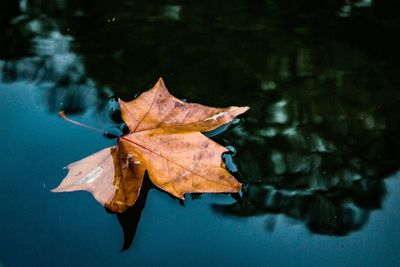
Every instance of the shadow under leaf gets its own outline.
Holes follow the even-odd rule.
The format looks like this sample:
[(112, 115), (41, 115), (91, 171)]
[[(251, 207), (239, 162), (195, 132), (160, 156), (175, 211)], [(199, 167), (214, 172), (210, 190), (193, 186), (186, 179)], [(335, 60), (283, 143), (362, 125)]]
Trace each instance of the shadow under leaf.
[(123, 246), (121, 251), (127, 250), (132, 244), (134, 240), (137, 230), (142, 213), (145, 207), (146, 202), (148, 193), (154, 186), (146, 174), (141, 190), (140, 194), (137, 200), (134, 205), (127, 209), (125, 212), (117, 214), (117, 217), (123, 231), (124, 239)]

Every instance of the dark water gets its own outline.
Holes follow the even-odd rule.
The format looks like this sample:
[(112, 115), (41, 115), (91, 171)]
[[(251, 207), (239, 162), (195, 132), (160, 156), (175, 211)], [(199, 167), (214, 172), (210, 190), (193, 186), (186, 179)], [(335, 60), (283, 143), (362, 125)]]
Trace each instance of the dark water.
[[(400, 98), (400, 42), (395, 38), (400, 34), (399, 1), (272, 1), (113, 1), (28, 1), (2, 1), (0, 8), (0, 112), (1, 123), (0, 200), (0, 266), (284, 266), (397, 266), (400, 259), (399, 203), (400, 199), (400, 113), (398, 109)], [(215, 137), (218, 142), (237, 149), (233, 158), (238, 168), (236, 175), (244, 184), (242, 207), (229, 195), (202, 195), (194, 200), (188, 195), (184, 207), (165, 193), (150, 188), (142, 213), (132, 210), (122, 216), (107, 213), (87, 192), (56, 194), (50, 192), (67, 173), (61, 167), (115, 143), (94, 132), (68, 124), (57, 117), (58, 110), (64, 110), (77, 120), (105, 129), (120, 125), (115, 98), (131, 99), (137, 94), (149, 88), (161, 75), (173, 94), (185, 100), (216, 106), (247, 105), (252, 108), (241, 124), (224, 135)], [(126, 251), (120, 253), (123, 243), (134, 237), (134, 241)]]

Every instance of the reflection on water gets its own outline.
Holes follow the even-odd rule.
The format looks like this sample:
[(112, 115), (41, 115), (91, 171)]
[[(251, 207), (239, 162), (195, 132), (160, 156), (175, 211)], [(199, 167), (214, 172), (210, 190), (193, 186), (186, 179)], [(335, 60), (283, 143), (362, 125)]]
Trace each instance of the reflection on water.
[(370, 71), (367, 76), (364, 69), (343, 74), (310, 71), (313, 65), (306, 70), (301, 66), (307, 66), (309, 62), (298, 64), (302, 57), (300, 53), (288, 74), (291, 79), (270, 86), (259, 93), (259, 100), (252, 106), (254, 115), (247, 119), (247, 127), (235, 129), (233, 135), (240, 146), (240, 155), (238, 159), (243, 173), (247, 178), (248, 185), (244, 192), (242, 208), (237, 204), (226, 206), (214, 206), (216, 211), (237, 216), (248, 216), (272, 213), (281, 213), (304, 222), (311, 231), (324, 234), (343, 235), (359, 229), (367, 222), (370, 211), (381, 207), (386, 191), (383, 179), (398, 170), (400, 161), (399, 152), (400, 146), (395, 134), (399, 132), (399, 113), (394, 111), (400, 97), (400, 93), (391, 86), (377, 88), (377, 81), (383, 74), (380, 70)]
[[(328, 6), (302, 1), (251, 1), (226, 4), (207, 1), (209, 5), (200, 6), (188, 3), (163, 1), (158, 5), (149, 5), (147, 1), (123, 1), (116, 3), (85, 1), (56, 1), (52, 4), (26, 0), (2, 10), (7, 15), (0, 21), (8, 37), (0, 55), (0, 80), (6, 82), (25, 80), (40, 84), (47, 96), (45, 103), (50, 111), (83, 112), (90, 106), (103, 107), (106, 102), (105, 96), (114, 94), (125, 99), (132, 98), (132, 86), (144, 90), (161, 75), (179, 95), (192, 97), (199, 102), (220, 106), (228, 104), (251, 105), (251, 111), (244, 124), (232, 130), (228, 138), (238, 150), (235, 160), (240, 168), (245, 184), (242, 205), (214, 206), (215, 211), (223, 215), (248, 216), (267, 214), (284, 214), (303, 222), (312, 232), (333, 235), (346, 235), (364, 226), (372, 211), (381, 207), (386, 193), (384, 179), (399, 169), (400, 144), (398, 139), (400, 115), (396, 108), (400, 100), (398, 70), (395, 63), (399, 56), (397, 42), (391, 37), (400, 30), (396, 23), (387, 29), (385, 22), (397, 20), (390, 10), (398, 5), (393, 1), (330, 1)], [(377, 50), (377, 43), (385, 44), (385, 49)], [(273, 221), (269, 220), (269, 229), (273, 229)], [(368, 25), (368, 31), (361, 30)]]
[(98, 90), (95, 86), (95, 82), (91, 79), (87, 77), (86, 71), (81, 57), (71, 50), (71, 44), (74, 38), (70, 35), (61, 33), (59, 27), (54, 19), (44, 15), (38, 16), (30, 16), (25, 14), (16, 17), (9, 22), (13, 26), (7, 30), (12, 39), (20, 39), (20, 43), (11, 49), (20, 49), (18, 52), (25, 56), (22, 57), (0, 60), (0, 82), (28, 81), (37, 84), (46, 91), (46, 100), (48, 107), (51, 112), (56, 112), (62, 109), (70, 113), (79, 113), (84, 111), (89, 107), (100, 105), (99, 96), (104, 95), (108, 90)]

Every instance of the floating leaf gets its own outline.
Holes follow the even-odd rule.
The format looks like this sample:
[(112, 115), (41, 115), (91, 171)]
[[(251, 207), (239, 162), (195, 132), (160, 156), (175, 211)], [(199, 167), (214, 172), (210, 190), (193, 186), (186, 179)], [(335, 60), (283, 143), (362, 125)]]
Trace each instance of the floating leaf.
[(118, 144), (114, 147), (104, 149), (90, 156), (68, 166), (69, 173), (53, 192), (61, 192), (83, 190), (91, 192), (98, 202), (115, 212), (122, 212), (134, 204), (139, 195), (146, 170), (151, 180), (156, 186), (178, 198), (183, 199), (185, 193), (234, 193), (240, 190), (241, 184), (226, 170), (221, 157), (227, 149), (205, 136), (201, 132), (210, 131), (229, 122), (239, 115), (247, 111), (248, 107), (215, 108), (193, 103), (187, 103), (180, 100), (171, 95), (160, 78), (153, 88), (143, 93), (137, 98), (129, 102), (119, 101), (121, 108), (122, 117), (129, 128), (129, 133), (118, 138)]

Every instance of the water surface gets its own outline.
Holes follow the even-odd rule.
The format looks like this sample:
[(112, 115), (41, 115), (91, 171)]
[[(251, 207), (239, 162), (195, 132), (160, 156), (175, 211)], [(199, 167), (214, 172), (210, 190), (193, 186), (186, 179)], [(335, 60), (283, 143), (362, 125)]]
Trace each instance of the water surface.
[[(398, 222), (400, 143), (398, 139), (400, 115), (397, 108), (400, 98), (399, 60), (398, 43), (394, 37), (400, 33), (400, 24), (393, 10), (399, 5), (394, 1), (357, 1), (350, 5), (347, 1), (329, 1), (325, 4), (303, 1), (266, 1), (218, 3), (212, 2), (160, 1), (153, 5), (143, 1), (123, 1), (116, 3), (101, 1), (56, 1), (51, 5), (32, 1), (15, 1), (1, 8), (0, 28), (5, 40), (0, 46), (0, 108), (1, 128), (0, 199), (2, 203), (0, 226), (0, 266), (74, 265), (127, 266), (309, 266), (396, 266), (400, 259)], [(144, 209), (118, 217), (108, 213), (86, 192), (55, 194), (50, 192), (67, 173), (61, 167), (116, 143), (96, 133), (70, 124), (58, 118), (57, 111), (64, 110), (75, 119), (108, 130), (121, 126), (115, 97), (128, 100), (152, 86), (159, 77), (163, 77), (170, 91), (181, 99), (216, 106), (247, 105), (252, 108), (230, 132), (214, 137), (221, 144), (235, 148), (236, 177), (244, 183), (241, 206), (232, 196), (205, 194), (193, 199), (188, 195), (184, 206), (167, 194), (151, 188), (143, 201)], [(128, 250), (120, 252), (125, 239), (135, 237)]]

